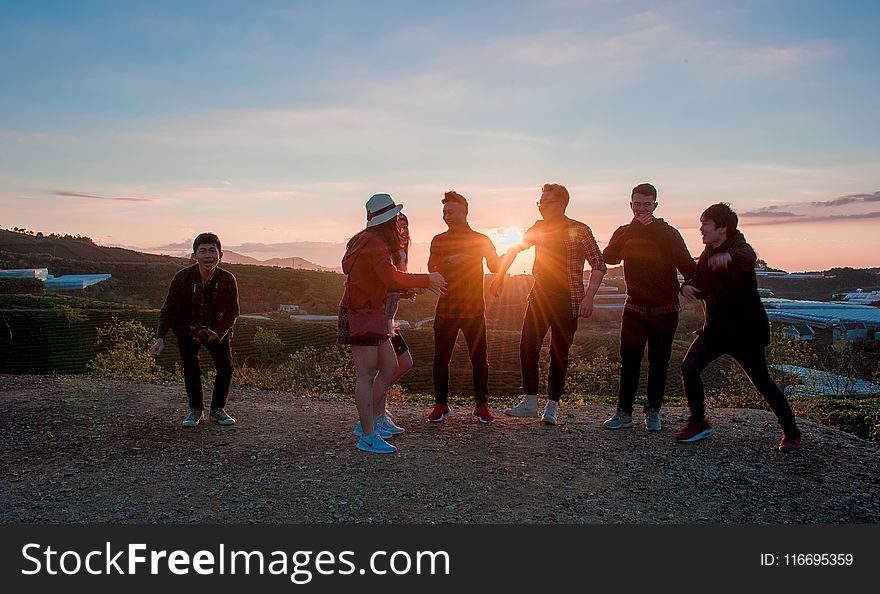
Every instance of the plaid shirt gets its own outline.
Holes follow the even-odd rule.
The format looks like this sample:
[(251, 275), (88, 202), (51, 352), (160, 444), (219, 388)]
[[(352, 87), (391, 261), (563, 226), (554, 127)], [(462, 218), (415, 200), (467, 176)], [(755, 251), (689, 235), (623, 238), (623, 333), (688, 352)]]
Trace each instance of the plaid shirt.
[[(447, 290), (438, 300), (435, 316), (445, 318), (471, 318), (484, 315), (484, 279), (483, 258), (491, 272), (497, 271), (500, 261), (494, 246), (488, 237), (469, 228), (461, 231), (448, 231), (435, 236), (431, 242), (428, 266), (429, 272), (440, 272), (447, 281)], [(448, 261), (448, 257), (461, 254), (468, 256), (468, 261), (463, 264), (453, 264)]]
[[(536, 256), (533, 271), (535, 283), (530, 294), (530, 300), (539, 294), (548, 295), (567, 290), (573, 316), (578, 317), (581, 303), (585, 296), (584, 279), (584, 265), (587, 260), (592, 270), (607, 271), (602, 254), (590, 228), (584, 223), (565, 217), (564, 228), (545, 231), (547, 224), (544, 220), (537, 221), (523, 236), (522, 245), (536, 247)], [(557, 247), (562, 247), (557, 254)]]

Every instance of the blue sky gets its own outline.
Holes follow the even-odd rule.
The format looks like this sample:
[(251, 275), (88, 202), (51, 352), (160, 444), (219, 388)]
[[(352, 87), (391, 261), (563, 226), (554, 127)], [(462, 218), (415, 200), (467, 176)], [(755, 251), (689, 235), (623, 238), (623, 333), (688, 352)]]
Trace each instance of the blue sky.
[(797, 271), (841, 265), (879, 266), (880, 125), (877, 116), (880, 7), (864, 2), (614, 2), (598, 0), (553, 0), (545, 2), (277, 2), (79, 2), (3, 3), (0, 12), (0, 226), (86, 234), (101, 243), (173, 250), (203, 229), (215, 230), (232, 249), (250, 246), (255, 257), (300, 255), (329, 266), (338, 263), (341, 243), (363, 226), (363, 204), (373, 192), (388, 191), (406, 205), (421, 253), (432, 235), (443, 230), (438, 199), (451, 187), (470, 197), (472, 227), (489, 232), (501, 249), (510, 229), (524, 229), (538, 216), (533, 204), (544, 181), (567, 184), (574, 198), (568, 214), (590, 224), (601, 244), (628, 218), (629, 189), (650, 180), (660, 191), (658, 213), (681, 229), (693, 251), (701, 249), (695, 221), (707, 204), (728, 200), (741, 214), (745, 235), (771, 264)]

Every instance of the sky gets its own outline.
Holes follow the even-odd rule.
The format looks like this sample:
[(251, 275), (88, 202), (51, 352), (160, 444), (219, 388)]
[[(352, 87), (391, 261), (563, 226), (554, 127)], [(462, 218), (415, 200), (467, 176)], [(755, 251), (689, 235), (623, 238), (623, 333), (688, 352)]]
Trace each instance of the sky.
[[(641, 181), (659, 188), (657, 215), (678, 227), (694, 255), (702, 249), (697, 228), (700, 213), (713, 202), (728, 201), (739, 214), (745, 237), (771, 266), (793, 271), (880, 266), (880, 35), (880, 2), (810, 0), (621, 2), (602, 0), (553, 0), (525, 2), (151, 2), (2, 2), (0, 18), (0, 227), (88, 235), (99, 244), (181, 254), (201, 230), (218, 233), (224, 248), (259, 258), (299, 256), (325, 266), (338, 266), (345, 241), (365, 225), (364, 203), (373, 193), (388, 192), (405, 207), (414, 237), (413, 270), (423, 270), (430, 237), (444, 230), (439, 199), (452, 188), (470, 199), (470, 226), (489, 235), (501, 252), (539, 217), (535, 204), (543, 182), (564, 183), (573, 197), (567, 215), (587, 223), (603, 247), (616, 227), (630, 221), (629, 191)], [(510, 270), (522, 273), (530, 261), (524, 254)]]

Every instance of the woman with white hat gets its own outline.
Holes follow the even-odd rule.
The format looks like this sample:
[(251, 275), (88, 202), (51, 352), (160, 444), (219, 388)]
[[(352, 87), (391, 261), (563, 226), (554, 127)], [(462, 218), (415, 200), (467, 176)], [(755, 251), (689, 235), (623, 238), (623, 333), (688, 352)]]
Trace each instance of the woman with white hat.
[(340, 305), (338, 343), (352, 345), (356, 376), (355, 398), (359, 416), (359, 439), (356, 448), (375, 453), (392, 453), (397, 449), (384, 440), (393, 434), (382, 427), (386, 422), (383, 410), (379, 408), (398, 368), (396, 354), (391, 343), (386, 315), (386, 299), (389, 292), (423, 287), (441, 294), (445, 289), (445, 279), (439, 273), (423, 274), (412, 274), (399, 271), (401, 241), (397, 218), (403, 205), (396, 205), (389, 194), (374, 194), (366, 204), (367, 218), (366, 228), (350, 239), (342, 262), (343, 272), (348, 276)]

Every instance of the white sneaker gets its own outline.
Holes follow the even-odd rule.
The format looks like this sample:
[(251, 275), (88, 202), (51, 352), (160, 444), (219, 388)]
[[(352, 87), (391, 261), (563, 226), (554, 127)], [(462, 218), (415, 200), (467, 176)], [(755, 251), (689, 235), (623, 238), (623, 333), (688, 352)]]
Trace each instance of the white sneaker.
[(543, 422), (553, 425), (557, 425), (558, 423), (557, 417), (558, 407), (558, 402), (552, 400), (548, 400), (541, 418)]
[(539, 416), (537, 405), (537, 395), (523, 395), (519, 404), (514, 407), (505, 409), (504, 411), (506, 415), (517, 417), (535, 417)]
[(392, 436), (401, 434), (405, 432), (405, 429), (397, 425), (385, 414), (376, 419), (376, 427), (378, 430), (387, 432)]
[[(382, 439), (388, 439), (393, 436), (391, 433), (375, 424), (374, 420), (374, 431), (379, 434)], [(355, 436), (362, 437), (363, 433), (362, 426), (360, 421), (358, 421), (354, 430), (353, 433)]]

